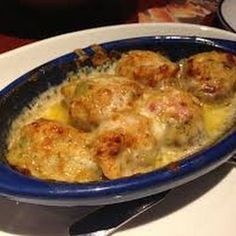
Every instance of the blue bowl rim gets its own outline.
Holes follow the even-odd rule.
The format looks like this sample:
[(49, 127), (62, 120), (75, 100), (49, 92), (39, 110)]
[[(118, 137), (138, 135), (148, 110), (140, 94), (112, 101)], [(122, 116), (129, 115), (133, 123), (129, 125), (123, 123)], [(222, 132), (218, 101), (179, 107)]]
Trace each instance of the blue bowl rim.
[[(154, 188), (166, 189), (174, 184), (178, 185), (178, 183), (190, 176), (198, 176), (200, 172), (205, 173), (228, 159), (235, 153), (236, 145), (236, 131), (234, 131), (214, 145), (177, 162), (179, 168), (175, 169), (167, 167), (147, 173), (120, 179), (92, 183), (72, 184), (56, 182), (44, 181), (34, 178), (25, 176), (12, 169), (4, 163), (0, 163), (0, 194), (12, 196), (17, 196), (26, 198), (53, 199), (67, 200), (68, 199), (94, 199), (125, 194), (138, 192), (142, 190)], [(177, 43), (179, 42), (198, 43), (210, 45), (216, 48), (236, 54), (236, 42), (228, 40), (189, 36), (177, 36), (153, 36), (133, 38), (114, 41), (101, 44), (99, 45), (109, 48), (118, 43), (128, 43), (143, 40), (153, 40), (157, 42), (162, 42)], [(69, 53), (53, 60), (25, 74), (14, 81), (0, 91), (0, 97), (8, 92), (27, 79), (32, 73), (32, 71), (36, 71), (48, 64), (58, 65), (62, 62), (69, 62), (76, 56), (72, 53)], [(84, 49), (90, 51), (90, 47)]]

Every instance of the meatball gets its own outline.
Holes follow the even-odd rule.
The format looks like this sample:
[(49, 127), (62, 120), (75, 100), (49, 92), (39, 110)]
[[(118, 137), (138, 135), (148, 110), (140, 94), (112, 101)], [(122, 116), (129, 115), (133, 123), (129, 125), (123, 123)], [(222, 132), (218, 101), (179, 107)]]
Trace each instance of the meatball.
[(183, 88), (192, 93), (202, 101), (207, 103), (218, 102), (223, 102), (226, 98), (230, 98), (235, 90), (236, 74), (236, 57), (231, 54), (223, 52), (212, 51), (198, 54), (191, 57), (187, 59), (183, 66), (183, 74), (182, 78), (180, 82)]
[(103, 179), (101, 170), (97, 165), (92, 156), (88, 147), (90, 138), (85, 134), (72, 127), (53, 121), (43, 119), (39, 119), (21, 128), (18, 135), (13, 137), (14, 138), (10, 144), (9, 151), (7, 157), (8, 162), (17, 169), (32, 176), (44, 179), (71, 182), (80, 182), (95, 181)]
[(150, 51), (134, 50), (127, 53), (123, 55), (119, 61), (116, 67), (116, 73), (122, 76), (126, 76), (131, 79), (138, 81), (145, 85), (149, 87), (155, 87), (162, 82), (170, 82), (172, 77), (176, 76), (178, 70), (178, 66), (165, 57), (159, 53)]
[(145, 115), (154, 121), (155, 127), (155, 132), (158, 137), (162, 137), (161, 139), (163, 144), (169, 146), (176, 147), (180, 146), (183, 147), (187, 145), (197, 144), (204, 140), (205, 132), (202, 109), (197, 99), (190, 94), (172, 87), (166, 87), (158, 91), (155, 91), (151, 94), (144, 95), (142, 100), (140, 102), (139, 108), (141, 114)]
[(113, 113), (120, 112), (131, 107), (133, 102), (140, 97), (143, 91), (143, 87), (134, 81), (127, 79), (123, 77), (111, 76), (112, 75), (107, 76), (103, 75), (104, 76), (86, 79), (82, 79), (77, 82), (74, 87), (68, 84), (69, 88), (64, 88), (62, 91), (67, 100), (69, 100), (69, 112), (72, 119), (76, 125), (86, 131), (91, 131), (99, 125), (103, 120), (108, 119)]
[(94, 155), (102, 169), (105, 176), (110, 179), (114, 179), (122, 177), (134, 175), (135, 174), (147, 172), (155, 169), (155, 162), (159, 149), (159, 141), (154, 136), (152, 132), (152, 125), (149, 119), (144, 116), (138, 114), (134, 114), (130, 113), (124, 113), (114, 114), (110, 120), (102, 124), (97, 131), (96, 140), (94, 144)]

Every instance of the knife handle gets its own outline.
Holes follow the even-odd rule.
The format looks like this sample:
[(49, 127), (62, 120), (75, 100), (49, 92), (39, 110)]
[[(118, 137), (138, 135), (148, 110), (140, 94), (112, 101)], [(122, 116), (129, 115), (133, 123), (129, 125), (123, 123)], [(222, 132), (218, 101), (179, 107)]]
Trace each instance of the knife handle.
[(166, 195), (169, 191), (168, 191), (140, 199), (127, 202), (110, 205), (105, 206), (86, 216), (77, 222), (73, 223), (70, 227), (69, 231), (71, 236), (82, 236), (80, 235), (87, 236), (107, 236), (112, 234), (122, 226), (142, 213), (146, 211), (164, 199)]

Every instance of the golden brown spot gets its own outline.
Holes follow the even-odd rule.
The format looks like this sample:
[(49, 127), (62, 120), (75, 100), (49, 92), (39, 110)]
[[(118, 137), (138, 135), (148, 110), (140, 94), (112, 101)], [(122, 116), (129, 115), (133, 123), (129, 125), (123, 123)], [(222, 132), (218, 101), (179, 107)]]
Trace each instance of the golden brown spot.
[(180, 171), (180, 167), (178, 162), (174, 162), (170, 164), (167, 166), (167, 169), (172, 170), (170, 171), (176, 172)]
[(228, 66), (231, 68), (234, 66), (235, 66), (236, 62), (235, 64), (235, 58), (232, 54), (226, 53), (227, 65)]
[(96, 155), (98, 158), (104, 156), (109, 156), (114, 157), (118, 155), (122, 147), (122, 145), (124, 137), (122, 134), (114, 134), (110, 133), (112, 134), (108, 134), (105, 136), (103, 136), (101, 140), (99, 140), (100, 145), (98, 147), (96, 153)]

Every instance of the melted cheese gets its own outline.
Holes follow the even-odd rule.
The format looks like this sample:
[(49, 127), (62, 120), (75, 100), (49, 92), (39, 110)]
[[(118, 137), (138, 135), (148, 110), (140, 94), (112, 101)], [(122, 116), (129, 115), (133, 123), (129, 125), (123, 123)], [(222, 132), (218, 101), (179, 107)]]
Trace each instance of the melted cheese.
[[(162, 142), (160, 145), (160, 151), (156, 157), (156, 168), (159, 168), (176, 161), (182, 159), (201, 148), (205, 145), (213, 142), (223, 133), (232, 126), (232, 121), (235, 116), (234, 108), (236, 104), (236, 95), (228, 104), (218, 105), (220, 104), (209, 105), (203, 104), (203, 114), (204, 124), (208, 136), (201, 146), (197, 146), (179, 147), (175, 147), (165, 146)], [(62, 103), (63, 98), (60, 91), (61, 89), (67, 82), (55, 88), (53, 88), (43, 94), (33, 102), (31, 109), (25, 109), (16, 121), (12, 124), (12, 129), (9, 135), (9, 142), (11, 147), (11, 137), (16, 136), (21, 127), (41, 117), (47, 119), (57, 121), (68, 125), (72, 125), (70, 118), (68, 109), (63, 101)], [(154, 122), (152, 126), (152, 133), (162, 141), (167, 128), (165, 123), (159, 122)], [(122, 102), (120, 96), (113, 100), (112, 108), (117, 107)], [(95, 71), (90, 74), (90, 79), (99, 75), (101, 75), (99, 71)], [(109, 75), (114, 74), (114, 64), (110, 69), (105, 72)], [(141, 114), (151, 119), (150, 114), (142, 110)], [(76, 80), (80, 76), (72, 75), (69, 80)], [(103, 129), (108, 128), (104, 124)], [(86, 164), (90, 165), (90, 161)], [(115, 124), (113, 126), (114, 129)]]
[(215, 138), (221, 134), (230, 124), (229, 123), (233, 120), (229, 119), (234, 116), (234, 111), (232, 103), (231, 105), (226, 104), (224, 105), (204, 105), (203, 108), (204, 119), (206, 130), (208, 134), (210, 139)]
[[(234, 115), (234, 101), (236, 101), (236, 98), (233, 98), (230, 104), (216, 105), (217, 104), (212, 105), (206, 104), (203, 105), (203, 115), (205, 127), (208, 135), (209, 140), (206, 141), (206, 143), (210, 142), (211, 140), (215, 140), (228, 127), (230, 126), (231, 119)], [(200, 147), (193, 146), (188, 148), (187, 150), (179, 148), (170, 148), (162, 147), (160, 152), (156, 158), (156, 167), (159, 168), (164, 166), (172, 162), (182, 159), (192, 153), (198, 150)], [(65, 124), (70, 124), (70, 118), (66, 106), (60, 101), (53, 104), (50, 100), (45, 104), (46, 110), (44, 111), (40, 110), (38, 116), (44, 118), (61, 122)], [(160, 137), (164, 134), (165, 126), (160, 122), (155, 122), (152, 128), (154, 134), (159, 135), (160, 141), (162, 138)], [(143, 114), (148, 118), (148, 114)]]
[(49, 120), (53, 120), (64, 123), (65, 124), (70, 124), (70, 119), (67, 108), (66, 107), (62, 102), (57, 102), (59, 103), (56, 103), (47, 108), (42, 114), (42, 118), (49, 119)]

